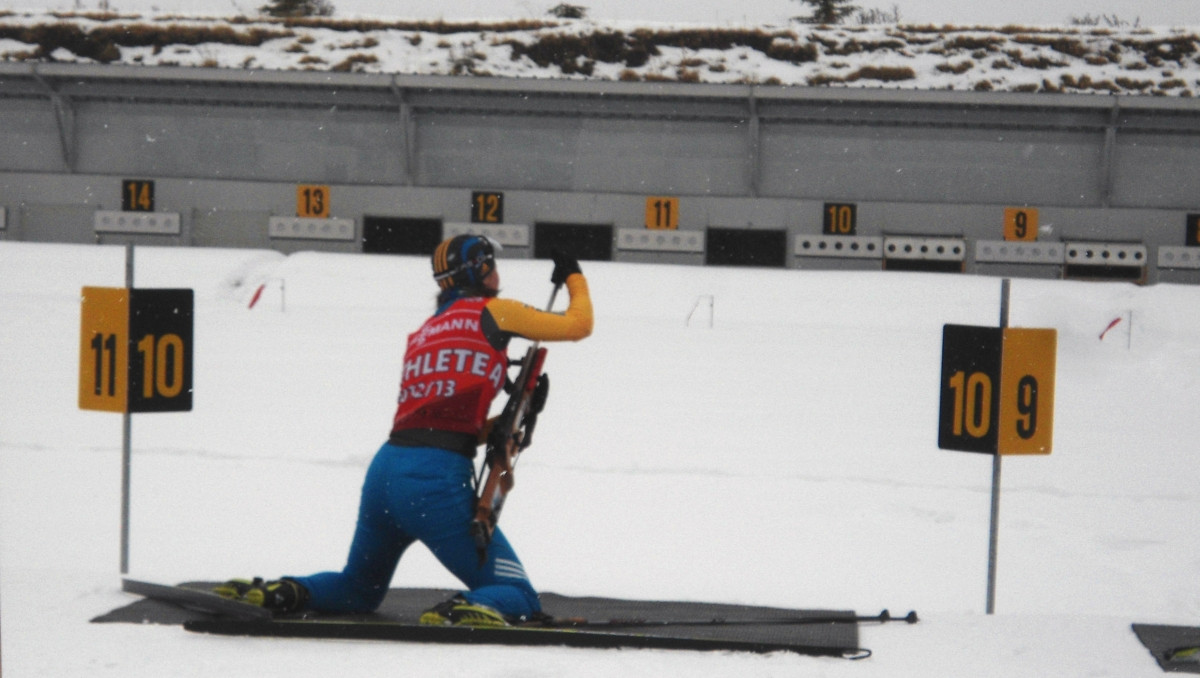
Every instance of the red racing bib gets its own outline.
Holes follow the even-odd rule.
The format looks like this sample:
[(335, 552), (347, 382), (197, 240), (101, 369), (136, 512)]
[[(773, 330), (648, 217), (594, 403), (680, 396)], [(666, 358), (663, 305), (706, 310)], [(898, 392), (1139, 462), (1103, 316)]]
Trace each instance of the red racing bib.
[(425, 428), (478, 435), (483, 429), (491, 403), (503, 385), (506, 375), (507, 355), (489, 344), (481, 329), (481, 315), (489, 298), (469, 298), (456, 301), (448, 309), (426, 321), (422, 327), (408, 337), (397, 409), (393, 424), (393, 431)]

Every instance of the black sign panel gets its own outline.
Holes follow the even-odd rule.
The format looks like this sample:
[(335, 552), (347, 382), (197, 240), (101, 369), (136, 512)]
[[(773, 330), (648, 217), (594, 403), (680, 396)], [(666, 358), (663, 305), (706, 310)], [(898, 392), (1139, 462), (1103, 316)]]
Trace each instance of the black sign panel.
[(474, 191), (471, 197), (471, 223), (504, 223), (504, 194), (499, 192)]
[(1003, 330), (999, 328), (956, 325), (946, 324), (943, 329), (943, 345), (941, 375), (941, 390), (938, 443), (939, 448), (994, 454), (997, 448), (1003, 339)]
[(612, 261), (613, 239), (613, 229), (611, 225), (603, 224), (589, 224), (538, 222), (535, 225), (534, 258), (545, 259), (551, 258), (553, 250), (558, 249), (581, 260)]
[(824, 203), (823, 220), (823, 235), (854, 235), (857, 231), (856, 216), (857, 208), (855, 204), (849, 203)]
[(376, 254), (411, 254), (429, 256), (443, 239), (443, 225), (441, 219), (371, 216), (364, 216), (362, 252)]
[(189, 289), (133, 289), (130, 299), (129, 319), (130, 337), (128, 400), (130, 412), (190, 411), (192, 407), (193, 377), (192, 361), (193, 325), (193, 291)]
[(122, 180), (122, 211), (138, 211), (153, 212), (155, 208), (155, 183), (151, 180)]
[(783, 230), (748, 229), (709, 227), (706, 231), (705, 263), (709, 265), (719, 265), (786, 268), (787, 250), (787, 232)]

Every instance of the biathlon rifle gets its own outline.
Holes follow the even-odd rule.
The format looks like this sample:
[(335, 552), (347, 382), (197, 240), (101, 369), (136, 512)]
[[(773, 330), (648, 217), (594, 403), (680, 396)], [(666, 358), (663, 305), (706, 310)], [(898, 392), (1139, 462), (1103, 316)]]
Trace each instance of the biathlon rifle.
[[(494, 421), (487, 440), (484, 463), (480, 469), (480, 477), (476, 479), (476, 497), (475, 514), (470, 527), (481, 565), (486, 561), (488, 548), (506, 498), (514, 485), (514, 471), (519, 453), (530, 445), (538, 414), (531, 406), (542, 372), (546, 351), (535, 341), (527, 350), (522, 360), (508, 400), (501, 413)], [(551, 310), (561, 284), (556, 284), (546, 311)]]

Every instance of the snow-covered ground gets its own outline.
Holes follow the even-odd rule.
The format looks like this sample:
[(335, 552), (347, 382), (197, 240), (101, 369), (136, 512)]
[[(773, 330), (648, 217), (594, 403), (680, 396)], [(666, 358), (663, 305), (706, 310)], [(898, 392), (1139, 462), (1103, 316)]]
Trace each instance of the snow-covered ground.
[[(920, 613), (921, 624), (862, 628), (862, 643), (876, 654), (863, 662), (793, 656), (473, 647), (207, 637), (168, 627), (88, 623), (89, 619), (134, 599), (119, 591), (120, 415), (77, 410), (80, 287), (123, 285), (121, 248), (0, 242), (0, 610), (6, 676), (288, 676), (368, 675), (581, 676), (784, 676), (927, 677), (1157, 676), (1161, 671), (1130, 630), (1131, 622), (1200, 625), (1200, 473), (1196, 403), (1200, 388), (1200, 287), (1014, 280), (1011, 324), (1059, 330), (1053, 454), (1004, 460), (997, 615), (984, 615), (991, 458), (938, 449), (936, 440), (941, 327), (947, 322), (993, 326), (998, 320), (999, 279), (946, 275), (814, 272), (584, 262), (597, 312), (595, 335), (582, 343), (551, 345), (547, 365), (555, 387), (502, 520), (537, 586), (561, 593)], [(136, 253), (137, 287), (189, 287), (196, 291), (194, 412), (134, 415), (131, 576), (166, 581), (309, 572), (340, 567), (350, 538), (361, 478), (391, 419), (405, 335), (430, 312), (434, 290), (425, 258), (143, 247)], [(500, 265), (505, 294), (541, 306), (549, 295), (549, 262), (508, 260)], [(422, 547), (402, 560), (393, 586), (456, 586)], [(261, 282), (270, 283), (253, 311), (246, 306)]]

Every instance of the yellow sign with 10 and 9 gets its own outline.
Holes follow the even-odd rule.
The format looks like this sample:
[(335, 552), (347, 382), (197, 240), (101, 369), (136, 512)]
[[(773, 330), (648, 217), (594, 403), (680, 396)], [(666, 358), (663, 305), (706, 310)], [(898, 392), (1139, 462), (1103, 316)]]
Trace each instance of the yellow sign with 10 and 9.
[(81, 409), (117, 412), (149, 412), (190, 411), (192, 407), (192, 386), (193, 292), (189, 289), (140, 289), (85, 287), (83, 291), (80, 336), (79, 404)]

